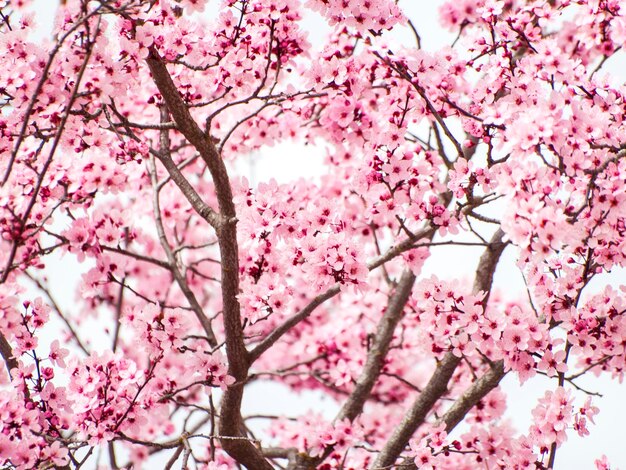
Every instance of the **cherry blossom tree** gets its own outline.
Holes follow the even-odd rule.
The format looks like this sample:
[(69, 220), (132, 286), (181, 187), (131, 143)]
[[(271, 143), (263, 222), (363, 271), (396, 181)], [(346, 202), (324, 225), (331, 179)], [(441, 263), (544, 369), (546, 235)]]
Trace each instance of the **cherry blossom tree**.
[[(29, 0), (2, 0), (0, 12), (0, 352), (6, 366), (0, 375), (0, 463), (5, 468), (90, 468), (311, 469), (548, 469), (558, 464), (558, 450), (569, 436), (593, 433), (596, 392), (579, 384), (584, 375), (603, 375), (622, 381), (626, 365), (626, 288), (618, 278), (626, 262), (626, 86), (604, 69), (626, 42), (626, 6), (619, 0), (445, 0), (440, 5), (440, 23), (457, 37), (451, 45), (432, 52), (422, 48), (422, 36), (397, 0), (64, 0), (58, 5), (52, 37), (35, 40), (39, 18)], [(285, 142), (312, 147), (324, 158), (324, 175), (279, 184), (276, 180), (249, 182), (242, 169), (261, 154), (272, 155)], [(253, 384), (277, 382), (295, 394), (311, 389), (337, 407), (336, 416), (303, 408), (298, 414), (250, 415), (241, 407)], [(499, 384), (509, 374), (521, 385), (538, 374), (549, 378), (527, 429), (516, 429), (505, 417), (506, 408), (515, 406)], [(431, 254), (455, 248), (460, 263), (475, 265), (472, 278), (456, 274), (453, 265), (424, 270)], [(495, 287), (502, 254), (512, 257), (525, 292)], [(78, 265), (79, 284), (51, 289), (50, 268), (59, 258), (67, 271)], [(310, 18), (323, 19), (327, 32), (311, 31)], [(611, 466), (598, 448), (597, 469)], [(75, 294), (69, 309), (58, 299)]]

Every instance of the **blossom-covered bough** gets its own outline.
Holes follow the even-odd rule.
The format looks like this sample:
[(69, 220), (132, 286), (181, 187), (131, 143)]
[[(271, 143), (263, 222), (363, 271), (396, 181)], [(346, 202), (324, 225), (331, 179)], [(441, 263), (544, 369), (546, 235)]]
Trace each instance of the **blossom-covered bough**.
[[(0, 353), (6, 367), (0, 375), (0, 464), (7, 468), (123, 468), (374, 469), (555, 468), (559, 446), (574, 432), (584, 436), (599, 410), (579, 378), (596, 373), (622, 380), (626, 363), (626, 302), (619, 275), (626, 262), (626, 86), (605, 67), (624, 58), (620, 50), (626, 39), (626, 7), (618, 0), (461, 0), (440, 2), (441, 24), (458, 35), (453, 45), (426, 52), (420, 33), (398, 2), (390, 0), (64, 0), (58, 4), (52, 37), (37, 41), (36, 1), (0, 1)], [(279, 184), (275, 179), (251, 184), (237, 172), (260, 153), (271, 157), (283, 142), (314, 146), (325, 159), (323, 176)], [(247, 415), (243, 399), (271, 400), (271, 396), (249, 397), (251, 384), (277, 382), (296, 393), (312, 389), (329, 400), (335, 416), (303, 409), (298, 413)], [(538, 373), (549, 378), (527, 429), (515, 429), (504, 416), (509, 400), (499, 384), (508, 373), (521, 384)], [(525, 289), (497, 289), (494, 284), (503, 252), (514, 258)], [(475, 264), (473, 279), (455, 266), (428, 266), (429, 256), (450, 249), (467, 253), (458, 263)], [(66, 285), (48, 275), (77, 266), (80, 283)], [(314, 16), (325, 19), (327, 32), (309, 31)], [(597, 468), (610, 468), (599, 448)], [(413, 32), (406, 44), (394, 31)]]

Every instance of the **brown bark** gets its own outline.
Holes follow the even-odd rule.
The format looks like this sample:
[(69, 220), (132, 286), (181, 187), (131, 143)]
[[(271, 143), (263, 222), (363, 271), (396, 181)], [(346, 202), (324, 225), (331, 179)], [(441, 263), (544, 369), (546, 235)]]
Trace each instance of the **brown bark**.
[[(206, 137), (191, 115), (169, 73), (165, 64), (153, 48), (146, 61), (156, 84), (178, 129), (199, 153), (209, 170), (214, 182), (219, 208), (219, 215), (205, 205), (199, 208), (206, 212), (200, 214), (216, 229), (221, 260), (221, 280), (226, 352), (228, 363), (228, 373), (235, 378), (235, 383), (227, 388), (221, 401), (219, 428), (222, 447), (235, 460), (250, 469), (257, 470), (272, 470), (272, 466), (264, 457), (258, 448), (242, 435), (241, 405), (250, 362), (248, 353), (245, 347), (239, 303), (237, 299), (239, 287), (238, 247), (236, 233), (236, 215), (229, 178), (225, 166), (217, 149), (212, 141)], [(189, 200), (190, 195), (185, 193)]]

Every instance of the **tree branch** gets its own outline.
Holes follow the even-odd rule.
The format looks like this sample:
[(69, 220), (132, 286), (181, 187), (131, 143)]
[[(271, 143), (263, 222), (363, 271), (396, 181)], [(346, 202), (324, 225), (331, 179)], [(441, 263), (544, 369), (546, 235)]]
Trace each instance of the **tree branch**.
[[(273, 470), (271, 465), (249, 440), (235, 438), (241, 436), (242, 422), (240, 410), (250, 362), (245, 346), (239, 303), (237, 297), (239, 293), (239, 279), (238, 248), (236, 232), (236, 213), (228, 173), (219, 153), (213, 142), (204, 134), (191, 115), (158, 52), (153, 46), (146, 61), (154, 81), (166, 104), (179, 130), (198, 152), (208, 167), (214, 182), (220, 212), (219, 216), (212, 210), (206, 214), (206, 220), (216, 229), (221, 259), (221, 282), (226, 351), (228, 362), (228, 373), (235, 378), (235, 383), (228, 387), (222, 398), (219, 428), (222, 446), (226, 452), (238, 462), (253, 470)], [(167, 162), (174, 166), (172, 159), (163, 159), (164, 166)]]
[[(395, 291), (390, 298), (388, 305), (378, 325), (373, 344), (367, 355), (366, 362), (353, 390), (349, 395), (336, 417), (335, 421), (347, 419), (351, 422), (361, 414), (365, 403), (369, 397), (383, 368), (385, 359), (388, 353), (395, 329), (401, 318), (404, 307), (408, 300), (416, 278), (412, 271), (407, 269), (402, 274)], [(314, 463), (309, 463), (309, 466), (315, 466), (326, 458), (332, 451), (334, 446), (328, 446), (320, 457), (313, 459)]]
[(429, 382), (406, 413), (404, 417), (393, 433), (391, 437), (378, 456), (372, 468), (377, 468), (382, 467), (387, 468), (394, 464), (398, 456), (402, 453), (411, 437), (420, 425), (424, 422), (427, 415), (438, 400), (447, 390), (448, 383), (461, 359), (448, 352), (438, 364)]
[[(157, 180), (155, 163), (153, 156), (149, 160), (149, 172), (153, 188), (153, 209), (157, 233), (162, 247), (166, 254), (168, 261), (170, 271), (175, 280), (203, 328), (211, 346), (215, 347), (218, 343), (212, 328), (211, 324), (198, 301), (188, 285), (185, 278), (178, 268), (176, 258), (167, 239), (163, 225), (160, 207), (159, 194), (157, 188), (158, 184)], [(161, 136), (162, 144), (167, 145), (165, 141), (169, 140), (165, 137)], [(165, 130), (161, 133), (166, 133), (169, 131)]]
[[(49, 76), (49, 72), (56, 56), (61, 49), (67, 38), (76, 32), (76, 30), (85, 24), (92, 17), (98, 15), (104, 5), (100, 5), (86, 15), (82, 20), (77, 22), (68, 29), (56, 42), (55, 46), (50, 52), (41, 73), (40, 78), (32, 94), (22, 120), (22, 125), (18, 133), (16, 142), (9, 158), (9, 161), (1, 182), (0, 187), (6, 184), (10, 176), (21, 145), (26, 137), (26, 131), (28, 127), (30, 118), (32, 114), (40, 94)], [(75, 90), (77, 90), (80, 80), (80, 76), (75, 85)], [(69, 110), (74, 100), (73, 96), (67, 109)], [(92, 41), (90, 41), (89, 49), (91, 47)], [(60, 126), (60, 132), (64, 126)], [(87, 63), (89, 56), (89, 52), (86, 61)]]
[(497, 265), (504, 250), (508, 243), (503, 241), (504, 233), (501, 228), (498, 228), (492, 237), (487, 248), (483, 253), (479, 261), (476, 271), (473, 287), (473, 293), (484, 292), (485, 294), (482, 301), (483, 308), (485, 308), (489, 299), (494, 276)]
[(364, 404), (371, 392), (382, 370), (396, 326), (401, 318), (404, 307), (408, 300), (416, 278), (412, 271), (407, 268), (403, 273), (394, 293), (391, 298), (382, 319), (379, 323), (373, 344), (367, 356), (366, 363), (354, 389), (338, 414), (336, 420), (348, 419), (352, 421), (362, 412)]
[[(336, 295), (340, 292), (340, 285), (336, 284), (325, 292), (317, 296), (304, 308), (286, 320), (266, 336), (250, 353), (250, 359), (251, 363), (255, 361), (287, 332), (306, 318), (319, 306)], [(389, 261), (405, 251), (412, 249), (417, 241), (424, 238), (431, 238), (437, 230), (429, 227), (422, 230), (413, 236), (406, 239), (390, 248), (387, 252), (368, 263), (368, 270), (371, 271)]]
[[(86, 71), (93, 51), (93, 47), (100, 33), (100, 26), (101, 18), (98, 18), (96, 29), (92, 39), (87, 27), (87, 35), (88, 39), (85, 46), (85, 54), (83, 60), (75, 78), (71, 93), (67, 101), (67, 105), (58, 125), (47, 158), (38, 174), (36, 182), (30, 195), (30, 199), (23, 214), (19, 220), (19, 237), (15, 238), (12, 244), (5, 268), (0, 277), (0, 284), (7, 280), (21, 240), (31, 213), (35, 205), (44, 182), (45, 176), (52, 162), (56, 152), (60, 144), (65, 127), (71, 114), (70, 112), (72, 107), (79, 95), (79, 89)], [(19, 138), (12, 154), (11, 161), (7, 169), (1, 187), (7, 182), (10, 175), (12, 162), (17, 154), (21, 140)], [(25, 116), (22, 132), (26, 129), (27, 124)]]
[(506, 373), (504, 369), (503, 361), (501, 360), (494, 363), (486, 373), (481, 378), (476, 381), (461, 395), (439, 421), (445, 423), (447, 433), (450, 433), (463, 419), (468, 412), (484, 397), (495, 388), (496, 388)]
[(213, 228), (217, 229), (222, 223), (222, 219), (200, 196), (182, 173), (174, 161), (168, 156), (158, 154), (158, 158), (167, 171), (171, 178), (191, 205), (198, 215), (208, 222)]
[[(429, 382), (408, 411), (402, 421), (394, 431), (391, 437), (378, 456), (374, 463), (373, 468), (392, 466), (403, 451), (414, 433), (424, 422), (427, 415), (438, 400), (446, 393), (448, 384), (461, 359), (455, 356), (452, 352), (448, 352), (439, 363)], [(502, 253), (507, 243), (503, 241), (504, 232), (499, 228), (493, 235), (488, 247), (480, 258), (476, 272), (473, 288), (473, 293), (486, 292), (483, 301), (483, 309), (487, 304), (496, 267)], [(471, 402), (469, 401), (464, 405), (466, 406)], [(459, 410), (464, 408), (459, 405)]]
[(286, 333), (292, 328), (308, 317), (315, 309), (326, 301), (338, 294), (341, 291), (338, 283), (325, 292), (317, 296), (305, 307), (297, 313), (290, 317), (277, 327), (270, 333), (249, 353), (250, 361), (253, 362), (257, 359)]
[(12, 349), (5, 336), (0, 332), (0, 354), (4, 360), (7, 371), (10, 379), (12, 379), (11, 370), (18, 367), (17, 361), (13, 354)]
[[(183, 101), (163, 61), (155, 50), (151, 49), (150, 54), (146, 60), (154, 81), (166, 104), (179, 130), (185, 137), (198, 151), (207, 165), (217, 187), (218, 181), (214, 176), (218, 173), (220, 177), (219, 182), (223, 184), (224, 177), (227, 183), (227, 176), (222, 175), (217, 169), (218, 165), (217, 160), (221, 161), (213, 144), (208, 142), (204, 134), (191, 115), (186, 105)], [(162, 155), (160, 159), (167, 171), (196, 211), (203, 218), (218, 231), (224, 223), (223, 218), (213, 209), (204, 202), (182, 174), (171, 158)]]

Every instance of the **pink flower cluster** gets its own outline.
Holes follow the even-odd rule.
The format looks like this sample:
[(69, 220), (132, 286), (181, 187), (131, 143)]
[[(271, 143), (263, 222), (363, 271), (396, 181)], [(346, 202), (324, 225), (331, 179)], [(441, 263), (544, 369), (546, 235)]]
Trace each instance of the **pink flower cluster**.
[(308, 5), (313, 9), (321, 12), (330, 19), (331, 24), (343, 24), (361, 31), (373, 30), (378, 31), (391, 28), (403, 19), (402, 12), (394, 2), (386, 0), (382, 1), (364, 0), (351, 1), (341, 0), (309, 0)]

